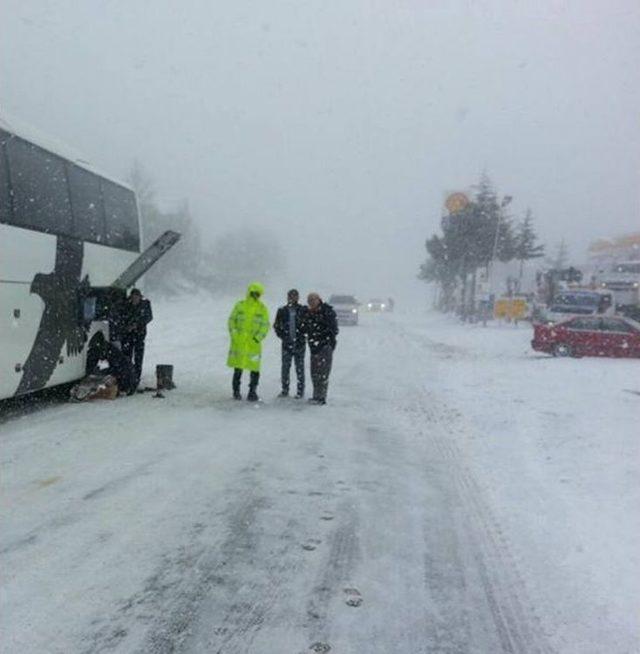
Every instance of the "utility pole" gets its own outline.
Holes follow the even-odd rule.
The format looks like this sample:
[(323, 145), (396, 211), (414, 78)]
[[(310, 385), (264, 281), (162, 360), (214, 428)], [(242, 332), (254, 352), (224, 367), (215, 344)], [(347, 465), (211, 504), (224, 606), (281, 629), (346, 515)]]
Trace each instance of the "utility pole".
[(491, 258), (487, 277), (488, 279), (490, 292), (494, 293), (494, 263), (497, 257), (500, 229), (503, 216), (503, 211), (512, 201), (513, 197), (508, 195), (504, 196), (499, 206), (499, 210), (497, 219)]

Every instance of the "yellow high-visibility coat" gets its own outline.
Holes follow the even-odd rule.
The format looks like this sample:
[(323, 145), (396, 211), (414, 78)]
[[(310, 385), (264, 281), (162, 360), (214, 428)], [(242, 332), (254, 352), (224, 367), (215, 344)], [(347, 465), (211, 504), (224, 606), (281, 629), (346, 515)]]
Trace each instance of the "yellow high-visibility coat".
[(228, 326), (231, 342), (227, 363), (229, 367), (259, 372), (261, 363), (262, 343), (268, 332), (270, 323), (268, 309), (260, 299), (253, 298), (250, 294), (256, 291), (262, 296), (265, 288), (259, 283), (251, 283), (248, 288), (246, 298), (236, 303), (228, 319)]

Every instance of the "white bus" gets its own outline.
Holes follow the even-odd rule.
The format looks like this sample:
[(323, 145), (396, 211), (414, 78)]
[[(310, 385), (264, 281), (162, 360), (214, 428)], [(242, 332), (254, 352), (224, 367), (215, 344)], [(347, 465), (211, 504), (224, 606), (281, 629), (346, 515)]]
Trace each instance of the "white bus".
[(88, 344), (98, 331), (109, 330), (106, 323), (83, 320), (84, 298), (91, 287), (108, 287), (137, 258), (141, 249), (141, 231), (135, 193), (130, 187), (98, 173), (60, 149), (35, 140), (0, 118), (0, 399), (21, 395), (81, 378), (85, 374)]

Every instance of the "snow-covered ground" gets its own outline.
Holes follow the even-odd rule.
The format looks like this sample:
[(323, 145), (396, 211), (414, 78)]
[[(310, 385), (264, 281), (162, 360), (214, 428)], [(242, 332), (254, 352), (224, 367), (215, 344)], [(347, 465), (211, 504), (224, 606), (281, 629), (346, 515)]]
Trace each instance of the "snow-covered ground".
[(273, 334), (268, 339), (260, 390), (266, 404), (258, 407), (229, 400), (230, 373), (225, 369), (227, 304), (202, 298), (156, 304), (147, 355), (149, 372), (155, 363), (175, 363), (178, 388), (163, 400), (144, 395), (108, 402), (53, 406), (0, 423), (3, 515), (0, 523), (2, 651), (19, 653), (172, 652), (330, 652), (429, 653), (555, 652), (577, 654), (620, 654), (640, 651), (637, 604), (640, 595), (638, 442), (640, 361), (550, 359), (529, 350), (530, 328), (462, 326), (445, 317), (419, 312), (364, 316), (359, 327), (341, 330), (327, 408), (278, 400), (279, 352)]

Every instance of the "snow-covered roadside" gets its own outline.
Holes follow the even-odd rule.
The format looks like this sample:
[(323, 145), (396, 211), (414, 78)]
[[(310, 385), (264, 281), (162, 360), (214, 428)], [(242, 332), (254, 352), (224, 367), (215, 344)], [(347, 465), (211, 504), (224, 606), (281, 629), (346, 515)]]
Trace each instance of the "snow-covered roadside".
[(552, 631), (559, 652), (635, 652), (640, 650), (637, 604), (640, 593), (640, 525), (640, 360), (587, 359), (556, 359), (535, 353), (530, 347), (532, 331), (528, 325), (493, 324), (487, 327), (462, 325), (449, 318), (432, 314), (408, 328), (418, 347), (426, 347), (436, 354), (431, 370), (425, 370), (424, 388), (459, 412), (449, 427), (485, 492), (527, 576), (527, 584)]
[[(259, 408), (230, 401), (230, 375), (224, 364), (227, 349), (226, 318), (232, 302), (201, 297), (154, 303), (155, 321), (148, 340), (147, 381), (155, 363), (174, 363), (178, 389), (162, 400), (146, 395), (109, 402), (57, 406), (0, 424), (3, 513), (1, 527), (3, 647), (9, 652), (234, 652), (309, 651), (310, 644), (327, 642), (337, 652), (508, 652), (580, 654), (626, 654), (639, 649), (633, 616), (640, 568), (633, 548), (638, 505), (636, 429), (639, 398), (630, 392), (638, 361), (546, 360), (528, 350), (529, 329), (464, 327), (440, 316), (419, 314), (364, 315), (360, 327), (342, 329), (326, 409), (278, 402), (279, 352), (274, 337), (267, 339), (260, 391), (267, 403)], [(345, 606), (355, 588), (365, 599), (360, 607)]]

